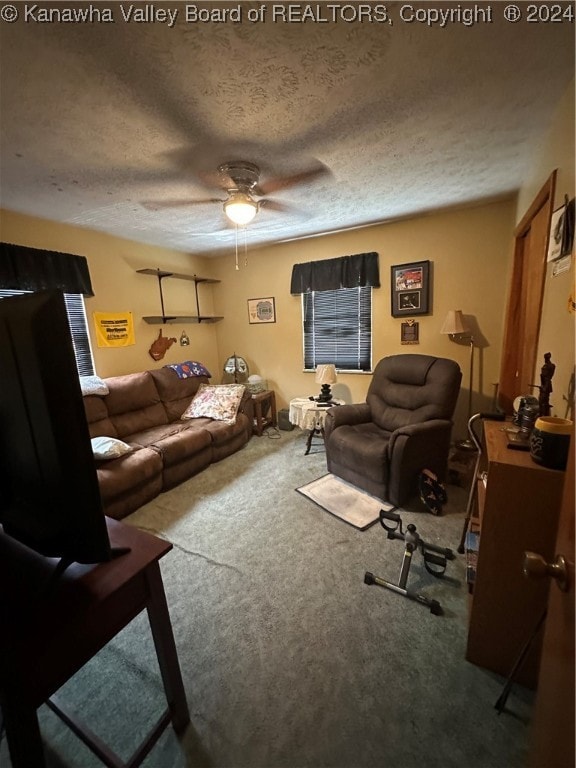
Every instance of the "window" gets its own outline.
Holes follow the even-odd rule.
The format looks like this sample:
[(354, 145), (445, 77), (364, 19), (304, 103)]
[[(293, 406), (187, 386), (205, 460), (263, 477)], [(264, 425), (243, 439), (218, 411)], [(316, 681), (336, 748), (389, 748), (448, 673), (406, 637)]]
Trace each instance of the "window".
[(304, 368), (312, 371), (318, 364), (335, 363), (337, 370), (362, 371), (371, 371), (372, 348), (371, 339), (371, 312), (372, 290), (369, 286), (323, 291), (310, 291), (302, 294), (304, 350)]
[[(66, 294), (65, 292), (64, 296), (72, 337), (72, 339), (79, 376), (94, 375), (94, 364), (91, 350), (84, 304), (84, 300), (82, 294)], [(9, 290), (0, 290), (0, 299), (11, 296), (27, 293), (27, 291)]]

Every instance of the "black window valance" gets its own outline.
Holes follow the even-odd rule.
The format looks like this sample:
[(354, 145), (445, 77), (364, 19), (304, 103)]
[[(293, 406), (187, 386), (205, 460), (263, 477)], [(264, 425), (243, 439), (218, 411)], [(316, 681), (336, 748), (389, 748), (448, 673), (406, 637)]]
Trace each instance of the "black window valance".
[(5, 289), (35, 291), (47, 289), (58, 289), (66, 293), (94, 296), (86, 257), (69, 254), (32, 248), (6, 243), (0, 243), (0, 288)]
[(291, 294), (300, 294), (315, 291), (324, 291), (367, 286), (380, 287), (378, 254), (374, 252), (366, 253), (328, 259), (293, 265), (291, 284)]

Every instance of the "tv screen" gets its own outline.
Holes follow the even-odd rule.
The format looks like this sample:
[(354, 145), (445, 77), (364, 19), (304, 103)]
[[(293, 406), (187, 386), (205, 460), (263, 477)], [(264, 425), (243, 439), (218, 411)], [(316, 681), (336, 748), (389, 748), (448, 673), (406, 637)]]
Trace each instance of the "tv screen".
[(41, 554), (73, 562), (92, 563), (111, 559), (111, 549), (100, 497), (95, 467), (63, 294), (58, 291), (43, 291), (0, 300), (0, 521), (5, 533)]

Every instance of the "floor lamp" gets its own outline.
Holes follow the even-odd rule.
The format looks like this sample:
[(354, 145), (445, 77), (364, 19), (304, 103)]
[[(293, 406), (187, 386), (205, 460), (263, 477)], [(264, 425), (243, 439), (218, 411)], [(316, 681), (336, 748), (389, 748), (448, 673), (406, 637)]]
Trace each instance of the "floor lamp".
[[(468, 411), (467, 416), (469, 422), (472, 415), (473, 363), (474, 365), (474, 338), (471, 332), (463, 317), (461, 310), (449, 310), (440, 332), (448, 335), (453, 340), (468, 340), (470, 348), (469, 377)], [(474, 443), (468, 438), (455, 444), (457, 447), (464, 450), (477, 451)]]

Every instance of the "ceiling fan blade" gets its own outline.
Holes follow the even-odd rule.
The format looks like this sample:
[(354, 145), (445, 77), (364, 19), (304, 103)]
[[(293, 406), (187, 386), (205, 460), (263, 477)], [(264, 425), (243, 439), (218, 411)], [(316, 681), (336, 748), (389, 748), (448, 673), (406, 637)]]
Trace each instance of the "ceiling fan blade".
[(220, 189), (224, 189), (224, 190), (232, 188), (236, 186), (234, 182), (230, 176), (224, 173), (216, 171), (197, 170), (196, 175), (197, 177), (204, 186), (208, 188)]
[(272, 211), (288, 213), (292, 212), (296, 212), (296, 209), (292, 206), (282, 203), (278, 201), (267, 198), (259, 201), (259, 207)]
[(331, 172), (325, 164), (320, 163), (314, 167), (289, 176), (270, 179), (257, 187), (254, 191), (259, 195), (265, 195), (293, 186), (311, 181), (319, 178), (323, 176), (330, 176)]
[(200, 204), (223, 203), (224, 199), (212, 198), (208, 198), (208, 199), (194, 200), (189, 199), (185, 200), (182, 199), (157, 201), (142, 201), (141, 205), (148, 210), (154, 211), (169, 208), (198, 205)]

